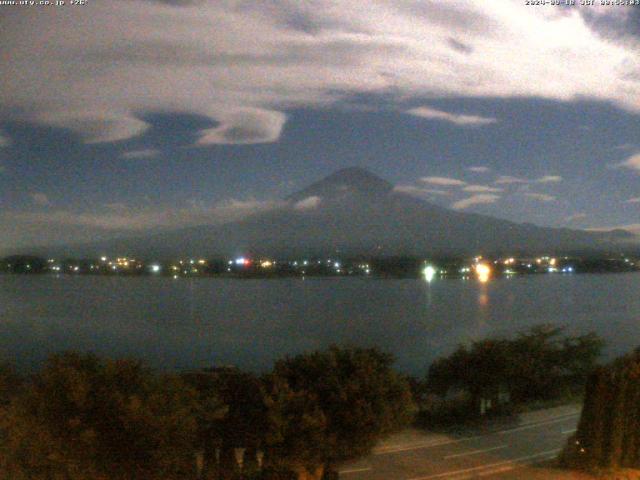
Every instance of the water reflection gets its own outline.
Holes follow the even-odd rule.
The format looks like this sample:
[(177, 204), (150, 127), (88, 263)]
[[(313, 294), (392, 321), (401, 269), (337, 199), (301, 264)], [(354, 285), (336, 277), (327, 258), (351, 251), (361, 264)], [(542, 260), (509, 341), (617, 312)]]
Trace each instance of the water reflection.
[(335, 344), (376, 345), (396, 356), (400, 370), (421, 376), (434, 358), (451, 352), (458, 344), (494, 334), (508, 335), (541, 322), (567, 326), (574, 335), (594, 330), (607, 341), (607, 354), (618, 355), (633, 349), (640, 334), (640, 274), (546, 276), (516, 276), (510, 280), (493, 277), (485, 284), (477, 278), (440, 280), (437, 273), (432, 282), (413, 279), (385, 280), (359, 278), (329, 279), (227, 280), (205, 279), (182, 282), (164, 278), (36, 277), (0, 276), (0, 361), (11, 361), (19, 366), (36, 365), (50, 352), (68, 349), (90, 350), (109, 356), (136, 356), (160, 368), (188, 368), (226, 363), (258, 371), (269, 369), (276, 357)]

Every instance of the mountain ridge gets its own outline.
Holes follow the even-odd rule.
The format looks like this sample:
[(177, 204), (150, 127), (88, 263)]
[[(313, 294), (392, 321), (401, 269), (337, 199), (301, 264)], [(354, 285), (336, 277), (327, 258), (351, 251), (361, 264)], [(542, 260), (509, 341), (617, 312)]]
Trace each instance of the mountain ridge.
[(371, 193), (388, 193), (393, 190), (393, 185), (389, 182), (381, 178), (374, 174), (369, 170), (361, 167), (348, 167), (337, 171), (301, 190), (288, 195), (285, 200), (297, 202), (315, 196), (324, 197), (331, 195), (340, 194), (345, 189), (349, 189)]
[(360, 167), (350, 167), (338, 171), (286, 197), (282, 203), (270, 210), (254, 213), (240, 220), (217, 225), (201, 225), (139, 236), (42, 250), (58, 254), (79, 256), (120, 255), (162, 258), (193, 256), (263, 255), (284, 258), (302, 255), (377, 255), (386, 256), (409, 255), (453, 255), (531, 252), (567, 252), (581, 250), (604, 250), (618, 247), (619, 242), (637, 238), (629, 232), (589, 232), (581, 230), (557, 229), (510, 221), (488, 216), (451, 210), (395, 190), (391, 183)]

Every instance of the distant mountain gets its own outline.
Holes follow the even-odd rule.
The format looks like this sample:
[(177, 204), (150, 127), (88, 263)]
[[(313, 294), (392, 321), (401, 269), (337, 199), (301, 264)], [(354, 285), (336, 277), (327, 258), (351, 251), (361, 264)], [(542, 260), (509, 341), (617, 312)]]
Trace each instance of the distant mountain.
[(559, 252), (611, 249), (621, 242), (635, 240), (635, 236), (626, 231), (598, 232), (545, 228), (529, 224), (520, 224), (487, 216), (450, 210), (394, 190), (392, 184), (361, 168), (348, 168), (339, 171), (287, 197), (281, 205), (269, 211), (257, 213), (241, 220), (221, 225), (204, 225), (138, 237), (55, 249), (58, 255), (94, 256), (101, 255), (133, 255), (141, 257), (167, 258), (179, 256), (203, 256), (252, 254), (285, 257), (305, 255), (440, 255)]
[(387, 195), (393, 191), (393, 184), (384, 180), (365, 169), (357, 167), (350, 167), (338, 171), (311, 185), (287, 197), (287, 201), (298, 202), (310, 198), (317, 197), (329, 200), (335, 200), (356, 192), (370, 196), (382, 196)]

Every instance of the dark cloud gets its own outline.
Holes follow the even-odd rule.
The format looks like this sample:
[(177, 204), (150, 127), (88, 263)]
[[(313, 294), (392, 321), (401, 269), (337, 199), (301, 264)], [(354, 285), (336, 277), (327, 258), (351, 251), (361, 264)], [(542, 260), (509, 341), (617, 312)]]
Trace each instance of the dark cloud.
[(311, 35), (317, 35), (325, 31), (352, 33), (364, 32), (345, 19), (326, 15), (326, 4), (321, 1), (313, 0), (309, 2), (302, 2), (295, 0), (265, 0), (257, 2), (252, 0), (244, 0), (239, 2), (233, 2), (230, 6), (238, 11), (258, 13), (286, 30), (291, 30)]
[(587, 23), (593, 31), (603, 38), (619, 43), (623, 43), (626, 45), (633, 44), (640, 49), (640, 8), (626, 7), (620, 7), (608, 11), (604, 11), (594, 8), (587, 8), (581, 9), (581, 14)]
[[(597, 38), (577, 14), (550, 15), (541, 9), (527, 9), (512, 2), (500, 2), (488, 9), (470, 1), (457, 3), (426, 0), (386, 0), (359, 2), (325, 0), (205, 1), (129, 1), (126, 9), (98, 2), (90, 9), (25, 9), (24, 18), (0, 30), (0, 40), (15, 47), (3, 59), (3, 74), (0, 78), (0, 110), (7, 119), (70, 129), (89, 142), (118, 141), (141, 135), (148, 125), (137, 117), (156, 112), (182, 112), (205, 117), (219, 125), (212, 131), (199, 132), (200, 140), (244, 142), (251, 138), (276, 142), (282, 129), (284, 110), (333, 106), (347, 97), (393, 91), (395, 99), (468, 97), (479, 98), (531, 97), (570, 101), (580, 98), (596, 98), (637, 110), (640, 89), (634, 84), (640, 67), (633, 61), (635, 50)], [(571, 31), (575, 38), (567, 44), (565, 31)], [(452, 52), (473, 53), (472, 63), (468, 57)], [(633, 84), (617, 89), (621, 81)]]
[(372, 38), (359, 40), (349, 39), (332, 39), (311, 44), (298, 40), (285, 41), (277, 51), (262, 53), (240, 53), (218, 52), (198, 46), (173, 43), (164, 40), (142, 41), (134, 45), (124, 41), (117, 41), (107, 45), (75, 50), (69, 54), (69, 62), (80, 60), (98, 65), (108, 63), (111, 68), (118, 65), (178, 66), (187, 67), (202, 66), (206, 67), (225, 66), (241, 67), (262, 66), (286, 67), (306, 64), (311, 65), (322, 63), (335, 66), (351, 65), (370, 55), (379, 55), (385, 57), (407, 52), (407, 46), (383, 39)]
[(449, 38), (448, 40), (448, 44), (455, 50), (461, 53), (463, 53), (468, 54), (473, 52), (473, 48), (469, 45), (459, 41), (453, 38)]
[(467, 8), (462, 4), (448, 3), (432, 0), (389, 0), (390, 5), (405, 14), (419, 18), (423, 18), (429, 22), (455, 30), (463, 31), (469, 33), (487, 35), (491, 35), (501, 27), (488, 15), (483, 14), (478, 10)]

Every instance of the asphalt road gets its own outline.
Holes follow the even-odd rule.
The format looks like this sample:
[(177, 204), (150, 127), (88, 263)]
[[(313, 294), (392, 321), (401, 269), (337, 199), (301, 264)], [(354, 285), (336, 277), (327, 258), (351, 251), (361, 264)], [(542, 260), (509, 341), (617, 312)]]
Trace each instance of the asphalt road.
[(511, 423), (497, 422), (485, 426), (481, 429), (464, 431), (458, 434), (440, 434), (414, 430), (407, 430), (388, 439), (376, 447), (370, 456), (340, 467), (340, 480), (430, 480), (449, 479), (458, 480), (476, 478), (520, 479), (537, 478), (578, 478), (573, 476), (567, 477), (565, 472), (552, 472), (541, 465), (557, 456), (569, 437), (575, 430), (579, 417), (579, 406), (571, 405), (521, 415), (519, 419)]

